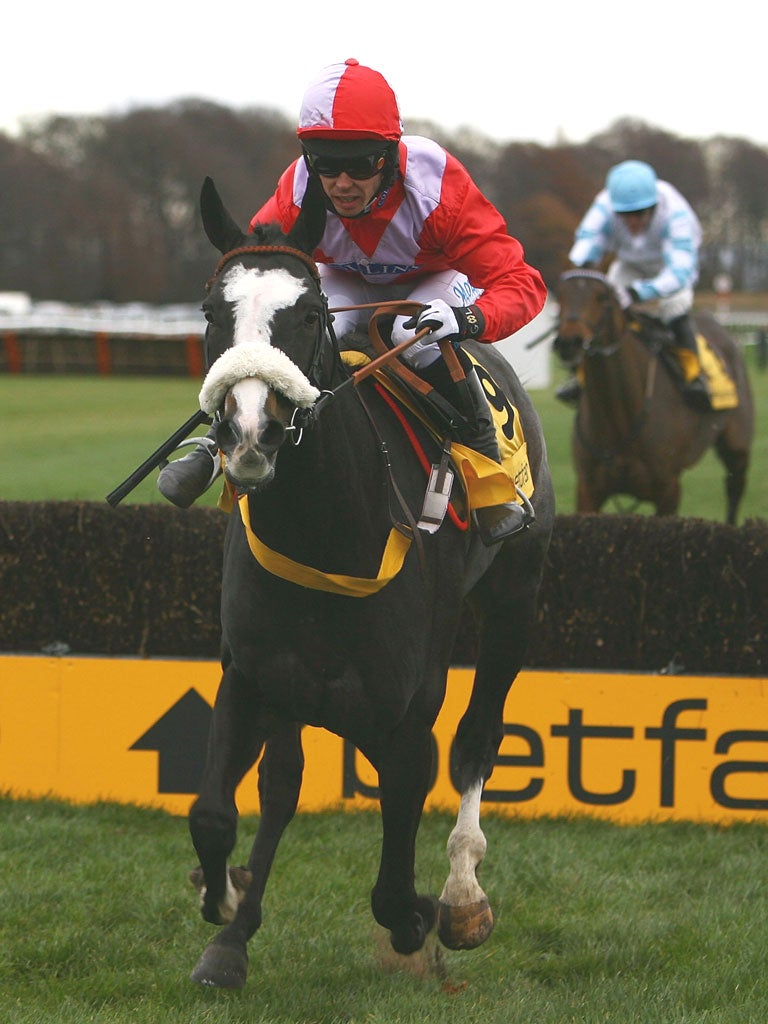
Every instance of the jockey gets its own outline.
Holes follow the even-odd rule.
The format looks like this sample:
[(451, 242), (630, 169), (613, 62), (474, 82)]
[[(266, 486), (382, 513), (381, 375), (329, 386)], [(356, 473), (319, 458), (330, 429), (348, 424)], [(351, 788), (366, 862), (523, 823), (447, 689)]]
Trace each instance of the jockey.
[[(708, 406), (706, 385), (702, 379), (694, 328), (689, 314), (693, 303), (694, 287), (698, 278), (698, 255), (702, 235), (699, 221), (687, 201), (672, 184), (658, 179), (654, 169), (643, 161), (627, 160), (611, 168), (607, 175), (605, 188), (598, 194), (577, 228), (569, 259), (575, 268), (597, 267), (608, 253), (616, 256), (606, 274), (624, 309), (635, 303), (654, 303), (658, 317), (672, 330), (685, 376), (684, 392), (697, 404)], [(557, 396), (566, 401), (577, 399), (579, 392), (577, 381), (568, 381), (558, 389)]]
[[(273, 196), (255, 213), (250, 226), (277, 222), (287, 233), (296, 222), (311, 177), (319, 181), (327, 211), (325, 232), (314, 254), (330, 308), (388, 300), (411, 300), (424, 304), (417, 316), (395, 318), (391, 340), (397, 345), (427, 326), (432, 332), (404, 352), (402, 359), (463, 414), (470, 425), (461, 440), (494, 461), (501, 461), (494, 427), (484, 390), (468, 357), (459, 346), (464, 340), (495, 342), (519, 330), (542, 310), (547, 292), (539, 273), (525, 262), (521, 244), (509, 235), (502, 216), (480, 191), (459, 161), (430, 139), (404, 135), (396, 95), (381, 74), (352, 59), (324, 68), (304, 94), (297, 133), (303, 154), (282, 173)], [(186, 508), (209, 484), (211, 461), (204, 447), (164, 468), (157, 485), (168, 499)], [(521, 508), (514, 504), (475, 510), (479, 533), (486, 544), (497, 543), (521, 527)], [(452, 381), (436, 342), (447, 337), (454, 344), (469, 385), (461, 391)], [(352, 310), (335, 314), (334, 328), (338, 339), (367, 325), (371, 310)]]

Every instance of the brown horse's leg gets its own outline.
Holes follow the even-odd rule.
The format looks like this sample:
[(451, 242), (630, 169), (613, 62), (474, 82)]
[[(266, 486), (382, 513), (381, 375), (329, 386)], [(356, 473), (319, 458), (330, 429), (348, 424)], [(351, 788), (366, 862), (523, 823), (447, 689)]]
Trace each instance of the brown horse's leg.
[(576, 512), (585, 514), (599, 512), (605, 500), (605, 496), (598, 497), (595, 488), (591, 485), (580, 475), (577, 483), (576, 494)]
[(745, 488), (747, 472), (749, 461), (749, 452), (745, 450), (734, 450), (729, 447), (723, 434), (717, 440), (715, 447), (718, 456), (726, 469), (725, 487), (726, 493), (726, 522), (730, 525), (735, 525), (737, 521), (738, 511)]
[(675, 477), (669, 481), (666, 489), (656, 497), (654, 502), (655, 506), (655, 515), (660, 516), (673, 515), (677, 514), (680, 505), (681, 497), (681, 489), (679, 477)]

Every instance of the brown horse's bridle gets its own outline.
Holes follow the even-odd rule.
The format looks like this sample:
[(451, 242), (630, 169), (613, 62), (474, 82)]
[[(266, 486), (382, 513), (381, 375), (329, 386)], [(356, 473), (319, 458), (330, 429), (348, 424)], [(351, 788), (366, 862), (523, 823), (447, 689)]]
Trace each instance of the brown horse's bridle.
[[(595, 345), (594, 343), (606, 330), (615, 312), (610, 305), (606, 305), (595, 325), (587, 323), (580, 315), (572, 315), (566, 316), (563, 322), (578, 325), (582, 352), (586, 357), (607, 357), (616, 353), (620, 347), (620, 341), (608, 346)], [(610, 288), (604, 275), (597, 271), (583, 270), (572, 270), (564, 273), (561, 277), (562, 282), (573, 279), (589, 279), (594, 280)]]

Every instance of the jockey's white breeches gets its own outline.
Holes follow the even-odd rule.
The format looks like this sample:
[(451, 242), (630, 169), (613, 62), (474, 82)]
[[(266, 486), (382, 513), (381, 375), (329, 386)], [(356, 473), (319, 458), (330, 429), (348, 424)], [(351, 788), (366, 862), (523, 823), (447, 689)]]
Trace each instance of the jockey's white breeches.
[[(358, 305), (365, 303), (396, 300), (409, 300), (425, 304), (440, 298), (449, 305), (455, 307), (471, 305), (483, 292), (471, 285), (465, 274), (451, 270), (425, 275), (415, 281), (374, 283), (366, 282), (355, 274), (338, 270), (319, 264), (323, 290), (327, 297), (330, 308)], [(367, 329), (371, 313), (370, 309), (352, 310), (334, 314), (334, 330), (338, 339), (354, 330)], [(416, 370), (422, 369), (436, 360), (440, 355), (439, 344), (421, 340), (405, 351), (402, 358)], [(398, 344), (416, 332), (403, 330), (406, 317), (396, 317), (392, 335), (393, 343)]]

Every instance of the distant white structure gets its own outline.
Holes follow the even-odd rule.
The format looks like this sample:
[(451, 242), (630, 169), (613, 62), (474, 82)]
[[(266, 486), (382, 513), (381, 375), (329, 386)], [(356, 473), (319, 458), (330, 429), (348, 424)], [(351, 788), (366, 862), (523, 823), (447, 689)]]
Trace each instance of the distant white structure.
[[(137, 302), (120, 304), (101, 302), (88, 305), (71, 304), (57, 301), (31, 301), (25, 293), (0, 292), (0, 330), (12, 330), (45, 334), (59, 334), (103, 332), (110, 335), (128, 334), (155, 337), (171, 337), (195, 334), (204, 335), (205, 320), (198, 304), (184, 304), (157, 306)], [(16, 300), (4, 301), (8, 296), (18, 296)]]
[(30, 311), (32, 306), (32, 302), (30, 297), (27, 293), (19, 291), (0, 291), (0, 313), (5, 314), (19, 316), (26, 316)]
[[(510, 337), (496, 343), (494, 347), (502, 353), (512, 365), (526, 390), (543, 390), (552, 387), (552, 336), (547, 336), (548, 332), (553, 332), (558, 310), (557, 303), (548, 298), (542, 312), (530, 323)], [(525, 347), (542, 336), (547, 338), (530, 348)]]
[[(0, 331), (61, 335), (103, 332), (109, 335), (133, 335), (149, 337), (182, 337), (205, 334), (205, 322), (199, 304), (184, 304), (160, 306), (138, 303), (115, 304), (104, 302), (82, 305), (51, 301), (32, 301), (26, 292), (0, 292)], [(509, 360), (527, 390), (543, 390), (552, 386), (551, 349), (553, 339), (546, 334), (556, 324), (557, 304), (548, 298), (544, 309), (532, 322), (510, 337), (495, 344), (495, 348)], [(547, 338), (529, 349), (525, 346), (542, 337)]]

